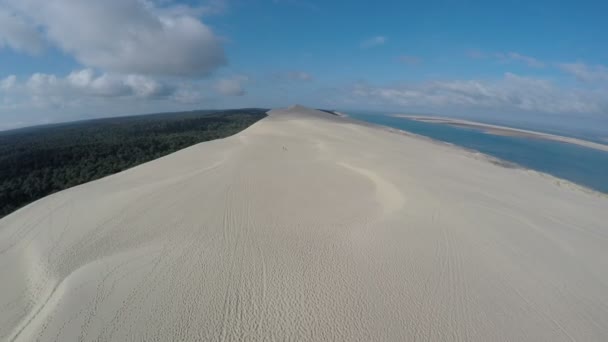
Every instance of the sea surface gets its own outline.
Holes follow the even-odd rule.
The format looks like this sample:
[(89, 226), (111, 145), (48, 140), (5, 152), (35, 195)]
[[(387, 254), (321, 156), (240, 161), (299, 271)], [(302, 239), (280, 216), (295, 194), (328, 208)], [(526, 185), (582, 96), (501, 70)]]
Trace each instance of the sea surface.
[(425, 136), (484, 153), (502, 160), (517, 164), (522, 167), (543, 172), (604, 193), (608, 193), (608, 152), (601, 151), (571, 144), (532, 138), (491, 135), (478, 129), (458, 127), (442, 124), (422, 122), (404, 118), (398, 118), (387, 115), (362, 113), (348, 113), (352, 118), (398, 129)]

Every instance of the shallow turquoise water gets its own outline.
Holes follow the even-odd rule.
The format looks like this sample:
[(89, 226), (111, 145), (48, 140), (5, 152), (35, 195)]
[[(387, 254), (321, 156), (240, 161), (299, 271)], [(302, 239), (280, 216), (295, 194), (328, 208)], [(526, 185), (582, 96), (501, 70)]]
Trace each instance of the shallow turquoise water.
[(446, 125), (421, 122), (407, 119), (375, 114), (348, 114), (353, 118), (376, 124), (387, 126), (422, 135), (438, 140), (447, 142), (470, 149), (476, 150), (503, 160), (513, 162), (523, 167), (547, 173), (608, 194), (608, 152), (600, 151), (571, 144), (520, 137), (512, 137), (487, 134), (479, 130)]

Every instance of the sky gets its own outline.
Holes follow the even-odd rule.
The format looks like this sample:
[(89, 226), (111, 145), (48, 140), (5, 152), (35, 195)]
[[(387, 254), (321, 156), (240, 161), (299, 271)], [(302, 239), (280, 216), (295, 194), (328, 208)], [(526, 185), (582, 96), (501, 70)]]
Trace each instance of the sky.
[(0, 0), (0, 130), (32, 125), (111, 116), (199, 109), (253, 107), (274, 108), (297, 103), (313, 107), (353, 111), (428, 113), (446, 116), (508, 119), (535, 122), (585, 123), (589, 126), (608, 125), (608, 1), (531, 0), (525, 1), (412, 1), (218, 0), (190, 1), (166, 0)]

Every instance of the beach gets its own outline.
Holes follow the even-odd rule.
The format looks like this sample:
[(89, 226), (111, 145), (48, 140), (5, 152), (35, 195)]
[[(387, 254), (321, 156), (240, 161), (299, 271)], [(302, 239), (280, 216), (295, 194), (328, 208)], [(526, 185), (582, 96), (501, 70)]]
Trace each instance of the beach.
[(399, 118), (404, 118), (417, 121), (448, 125), (467, 128), (478, 129), (490, 134), (498, 135), (524, 137), (529, 138), (540, 139), (572, 144), (598, 150), (608, 152), (608, 145), (576, 138), (534, 131), (489, 124), (466, 120), (458, 119), (427, 116), (397, 114), (391, 116)]
[(48, 196), (0, 220), (0, 341), (122, 341), (129, 340), (284, 341), (417, 341), (602, 341), (608, 339), (608, 197), (553, 177), (521, 168), (507, 168), (473, 152), (404, 133), (398, 133), (320, 111), (298, 106), (270, 111), (269, 116), (230, 138), (202, 143), (114, 175)]

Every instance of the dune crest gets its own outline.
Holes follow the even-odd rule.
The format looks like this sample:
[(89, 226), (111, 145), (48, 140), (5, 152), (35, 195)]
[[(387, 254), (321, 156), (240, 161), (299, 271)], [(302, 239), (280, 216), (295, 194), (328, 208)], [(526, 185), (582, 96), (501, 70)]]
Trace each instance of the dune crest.
[(608, 200), (604, 197), (555, 184), (553, 179), (519, 169), (504, 168), (450, 146), (361, 124), (324, 112), (298, 106), (268, 112), (269, 116), (233, 137), (199, 144), (133, 169), (44, 198), (0, 220), (0, 339), (5, 341), (248, 340), (368, 341), (373, 340), (495, 341), (510, 340), (547, 341), (600, 341), (608, 338)]

